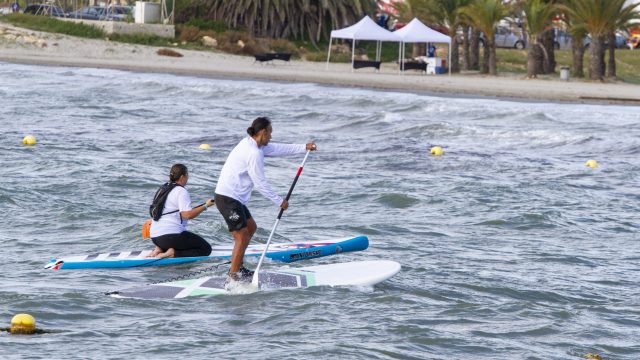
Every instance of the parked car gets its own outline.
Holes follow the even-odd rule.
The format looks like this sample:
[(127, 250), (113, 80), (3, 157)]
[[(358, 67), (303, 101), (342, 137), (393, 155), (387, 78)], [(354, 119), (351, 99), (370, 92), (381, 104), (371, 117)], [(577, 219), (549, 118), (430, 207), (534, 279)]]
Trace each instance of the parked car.
[[(524, 38), (520, 36), (513, 32), (510, 28), (502, 26), (498, 26), (495, 35), (495, 39), (496, 47), (506, 48), (510, 48), (523, 49), (526, 47), (526, 42)], [(479, 42), (481, 47), (484, 47), (486, 43), (485, 35), (481, 32)], [(462, 31), (458, 31), (458, 42), (462, 44)]]
[(71, 18), (87, 20), (119, 21), (125, 20), (128, 15), (132, 12), (132, 7), (124, 6), (113, 6), (109, 8), (101, 6), (89, 6), (76, 11), (68, 13), (67, 16)]
[[(571, 49), (571, 37), (565, 32), (560, 30), (556, 30), (554, 43), (555, 49)], [(616, 33), (615, 48), (626, 48), (627, 41), (627, 37), (622, 33)], [(583, 40), (583, 46), (588, 49), (592, 41), (590, 35), (587, 35)], [(608, 46), (608, 41), (605, 41), (605, 46)]]
[(526, 48), (526, 42), (524, 38), (514, 33), (510, 28), (506, 27), (499, 26), (495, 34), (495, 42), (497, 47), (508, 48), (515, 48), (520, 50)]
[(66, 16), (64, 12), (61, 8), (52, 5), (46, 4), (33, 4), (28, 6), (24, 9), (23, 13), (27, 14), (38, 15), (52, 16), (59, 17), (64, 17)]
[[(555, 33), (554, 46), (556, 50), (570, 50), (572, 47), (572, 37), (566, 32), (561, 30), (555, 29)], [(583, 47), (588, 48), (591, 42), (590, 36), (586, 36), (583, 40)]]
[(90, 7), (85, 7), (78, 10), (74, 12), (71, 12), (67, 14), (69, 18), (88, 20), (102, 20), (106, 19), (105, 8), (100, 6), (88, 6)]

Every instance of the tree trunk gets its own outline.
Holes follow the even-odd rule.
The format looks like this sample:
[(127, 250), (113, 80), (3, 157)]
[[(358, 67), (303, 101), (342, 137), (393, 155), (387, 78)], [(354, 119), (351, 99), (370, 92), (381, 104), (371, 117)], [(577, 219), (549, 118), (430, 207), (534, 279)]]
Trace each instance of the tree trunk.
[(607, 35), (603, 33), (600, 37), (601, 44), (600, 65), (601, 73), (603, 80), (606, 73), (606, 68), (607, 70), (605, 59), (606, 48), (605, 43), (606, 43)]
[[(541, 46), (543, 46), (543, 40), (544, 38), (542, 33), (538, 33), (533, 39), (532, 43), (536, 43), (537, 45), (535, 49), (533, 49), (534, 72), (537, 76), (537, 74), (547, 74), (546, 70), (545, 59), (541, 50)], [(529, 44), (530, 50), (533, 46), (534, 48), (533, 44)]]
[(554, 37), (553, 30), (547, 30), (541, 34), (542, 44), (546, 50), (544, 53), (547, 55), (543, 57), (543, 70), (545, 74), (555, 73), (556, 62), (555, 59), (555, 54)]
[(591, 43), (589, 47), (589, 78), (592, 80), (602, 80), (604, 75), (603, 62), (603, 45), (601, 36), (593, 36)]
[(535, 37), (530, 37), (528, 49), (527, 64), (527, 78), (531, 79), (537, 77), (537, 59), (538, 57), (536, 53), (539, 51), (537, 40)]
[(447, 64), (451, 69), (452, 74), (453, 73), (458, 73), (460, 72), (459, 61), (459, 48), (455, 29), (452, 27), (453, 30), (451, 30), (449, 35), (451, 39), (451, 57), (450, 55), (451, 64)]
[(470, 30), (469, 26), (463, 26), (463, 69), (465, 70), (469, 70), (470, 68), (470, 56), (469, 52), (470, 48), (469, 35), (469, 30)]
[(616, 41), (615, 32), (614, 34), (613, 32), (609, 34), (608, 39), (609, 39), (608, 50), (609, 54), (608, 59), (607, 73), (607, 77), (612, 78), (616, 78), (616, 72), (615, 53), (615, 49)]
[(480, 73), (485, 74), (489, 73), (490, 61), (490, 46), (488, 41), (485, 41), (483, 48), (483, 60), (481, 69)]
[(577, 41), (573, 40), (572, 43), (572, 48), (573, 76), (577, 78), (583, 78), (584, 76), (583, 62), (584, 58), (584, 53), (585, 49), (581, 41)]
[(495, 38), (492, 38), (489, 42), (491, 43), (486, 45), (490, 48), (489, 55), (489, 71), (490, 75), (492, 75), (496, 76), (497, 74), (497, 62), (496, 49)]
[(479, 39), (480, 33), (477, 29), (473, 28), (472, 29), (470, 42), (469, 65), (469, 70), (479, 70), (479, 46), (480, 42)]

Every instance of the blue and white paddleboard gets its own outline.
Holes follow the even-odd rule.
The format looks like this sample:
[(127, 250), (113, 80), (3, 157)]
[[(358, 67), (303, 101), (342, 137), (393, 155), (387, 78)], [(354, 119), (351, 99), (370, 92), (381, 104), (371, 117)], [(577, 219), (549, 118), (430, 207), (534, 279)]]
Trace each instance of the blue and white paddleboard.
[[(288, 288), (304, 288), (318, 286), (371, 286), (386, 280), (395, 275), (401, 268), (399, 263), (392, 261), (361, 261), (294, 268), (281, 268), (274, 271), (260, 271), (259, 276), (259, 290), (283, 289)], [(251, 292), (239, 287), (252, 287), (250, 283), (226, 289), (225, 284), (226, 277), (204, 277), (202, 278), (185, 280), (135, 287), (109, 293), (110, 296), (121, 298), (158, 299), (174, 299), (199, 296), (210, 296), (230, 294), (245, 294)]]
[[(57, 270), (78, 269), (113, 268), (127, 268), (151, 266), (186, 263), (214, 259), (230, 259), (233, 245), (213, 247), (210, 256), (198, 257), (166, 258), (162, 259), (154, 258), (146, 258), (152, 251), (132, 251), (76, 256), (54, 259), (45, 265), (45, 269)], [(266, 255), (270, 259), (283, 262), (291, 262), (337, 254), (344, 252), (367, 250), (369, 243), (367, 236), (358, 236), (356, 237), (307, 242), (271, 244)], [(264, 244), (249, 245), (244, 256), (260, 256), (265, 246)]]

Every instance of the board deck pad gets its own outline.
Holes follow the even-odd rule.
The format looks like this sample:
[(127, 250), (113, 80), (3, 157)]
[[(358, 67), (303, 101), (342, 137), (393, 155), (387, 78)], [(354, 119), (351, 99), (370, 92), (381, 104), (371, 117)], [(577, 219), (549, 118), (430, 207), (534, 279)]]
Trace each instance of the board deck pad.
[[(56, 270), (83, 269), (108, 268), (128, 268), (152, 266), (187, 263), (206, 260), (219, 259), (230, 259), (233, 245), (212, 247), (212, 252), (209, 256), (197, 257), (167, 258), (163, 259), (153, 258), (146, 258), (152, 251), (129, 251), (75, 256), (53, 259), (45, 265), (45, 269)], [(289, 243), (276, 243), (270, 245), (266, 257), (273, 260), (287, 263), (337, 254), (344, 252), (361, 251), (368, 248), (369, 242), (367, 236), (357, 236), (355, 237), (305, 242)], [(265, 244), (249, 245), (244, 256), (259, 257), (264, 249)]]
[[(295, 268), (282, 268), (275, 270), (259, 272), (259, 290), (270, 290), (292, 288), (305, 288), (317, 286), (371, 286), (388, 279), (397, 273), (402, 268), (398, 262), (385, 260), (369, 261), (350, 262)], [(135, 287), (111, 293), (109, 295), (120, 298), (157, 299), (175, 299), (187, 297), (224, 295), (235, 293), (225, 289), (226, 277), (214, 276)]]

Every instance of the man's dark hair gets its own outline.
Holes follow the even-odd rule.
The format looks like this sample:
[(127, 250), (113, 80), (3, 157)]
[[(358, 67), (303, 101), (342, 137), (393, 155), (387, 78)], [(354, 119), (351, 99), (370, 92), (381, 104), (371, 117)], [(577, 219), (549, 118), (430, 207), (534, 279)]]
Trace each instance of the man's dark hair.
[(247, 132), (250, 136), (254, 136), (255, 135), (260, 131), (266, 128), (271, 125), (271, 121), (266, 117), (258, 117), (253, 121), (252, 125), (248, 128), (247, 127)]

